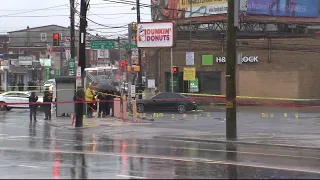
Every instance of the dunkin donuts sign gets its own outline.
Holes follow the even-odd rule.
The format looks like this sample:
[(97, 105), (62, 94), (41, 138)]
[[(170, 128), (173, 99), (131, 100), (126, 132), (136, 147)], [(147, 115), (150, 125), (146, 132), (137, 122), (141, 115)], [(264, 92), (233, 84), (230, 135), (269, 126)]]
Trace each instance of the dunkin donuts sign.
[(137, 46), (140, 48), (162, 47), (172, 47), (174, 44), (174, 23), (170, 22), (162, 22), (158, 23), (141, 23), (137, 25)]

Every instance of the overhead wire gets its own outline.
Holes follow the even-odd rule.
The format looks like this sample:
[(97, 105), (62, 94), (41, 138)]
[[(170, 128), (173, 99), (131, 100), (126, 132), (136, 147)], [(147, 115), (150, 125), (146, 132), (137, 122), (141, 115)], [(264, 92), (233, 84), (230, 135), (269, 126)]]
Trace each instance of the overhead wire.
[[(120, 26), (108, 26), (100, 23), (96, 23), (98, 22), (92, 20), (89, 18), (87, 18), (87, 20), (97, 25), (105, 27), (106, 29), (121, 28), (126, 28), (127, 26), (128, 25)], [(131, 5), (136, 5), (135, 2), (129, 1), (120, 0), (116, 1), (110, 0), (106, 0), (106, 1), (114, 3), (124, 4)], [(142, 7), (150, 7), (157, 8), (159, 7), (154, 7), (151, 5), (140, 3)], [(260, 48), (264, 49), (264, 47), (256, 47), (256, 45), (266, 45), (262, 43), (260, 44), (256, 44), (253, 46), (249, 48)], [(192, 44), (204, 44), (203, 42), (199, 43), (196, 42), (192, 42)], [(167, 8), (167, 10), (176, 10), (180, 11), (177, 9), (171, 9)], [(80, 15), (77, 10), (76, 12), (80, 17)], [(188, 12), (185, 10), (180, 10), (183, 11)], [(294, 45), (289, 45), (292, 46), (296, 46)], [(310, 52), (314, 52), (316, 51), (312, 51)], [(207, 43), (210, 44), (210, 43), (211, 42)], [(109, 32), (112, 33), (114, 32)], [(284, 45), (286, 44), (281, 44)], [(39, 38), (38, 36), (37, 38)], [(272, 44), (274, 44), (273, 42)], [(317, 46), (316, 44), (315, 46)], [(247, 45), (246, 47), (248, 47)]]

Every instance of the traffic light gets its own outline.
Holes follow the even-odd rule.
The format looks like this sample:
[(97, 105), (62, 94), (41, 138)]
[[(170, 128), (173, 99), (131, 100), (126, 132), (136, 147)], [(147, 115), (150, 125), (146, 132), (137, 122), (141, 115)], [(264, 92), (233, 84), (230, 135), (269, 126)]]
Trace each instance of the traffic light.
[(173, 66), (173, 70), (172, 68), (173, 73), (177, 73), (178, 71), (178, 67), (177, 66)]
[(126, 67), (126, 63), (125, 60), (122, 60), (121, 63), (121, 67), (124, 68)]
[(137, 29), (137, 24), (133, 22), (133, 23), (130, 24), (130, 34), (129, 32), (131, 39), (131, 44), (136, 44)]
[(60, 34), (58, 33), (53, 33), (53, 46), (59, 46), (60, 44)]

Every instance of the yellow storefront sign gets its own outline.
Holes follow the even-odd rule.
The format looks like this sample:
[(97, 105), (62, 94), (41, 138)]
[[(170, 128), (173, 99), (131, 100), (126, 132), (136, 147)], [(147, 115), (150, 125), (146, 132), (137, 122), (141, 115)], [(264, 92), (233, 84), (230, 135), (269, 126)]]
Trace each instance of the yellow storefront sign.
[(183, 80), (186, 81), (191, 81), (195, 80), (196, 76), (196, 68), (192, 67), (185, 67), (183, 73)]
[(213, 5), (219, 5), (227, 3), (227, 0), (193, 0), (189, 1), (191, 0), (180, 0), (179, 3), (180, 8), (190, 8), (191, 6), (190, 7), (190, 2), (192, 1), (193, 2), (192, 5), (194, 7), (206, 6)]

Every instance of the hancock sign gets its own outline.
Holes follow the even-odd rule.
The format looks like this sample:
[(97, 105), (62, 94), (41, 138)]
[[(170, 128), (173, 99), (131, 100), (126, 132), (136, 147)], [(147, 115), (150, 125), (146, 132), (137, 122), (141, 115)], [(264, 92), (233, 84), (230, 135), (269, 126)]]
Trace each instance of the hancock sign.
[[(259, 60), (258, 56), (243, 56), (241, 60), (241, 63), (258, 63), (259, 61)], [(218, 57), (217, 55), (216, 59), (216, 63), (224, 63), (226, 62), (226, 58), (224, 57)]]

